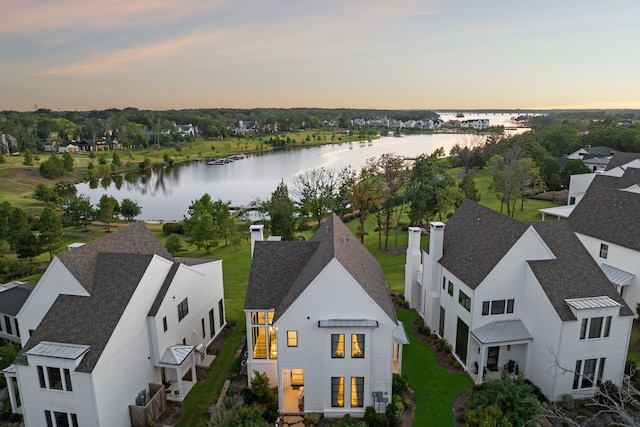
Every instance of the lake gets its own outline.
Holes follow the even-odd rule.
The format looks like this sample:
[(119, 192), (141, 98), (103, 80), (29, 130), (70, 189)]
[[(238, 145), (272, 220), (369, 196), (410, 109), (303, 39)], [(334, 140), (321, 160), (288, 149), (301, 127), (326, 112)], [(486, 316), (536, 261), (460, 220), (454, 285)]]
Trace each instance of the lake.
[(234, 206), (245, 206), (257, 198), (264, 200), (269, 198), (282, 179), (291, 188), (295, 177), (307, 170), (321, 167), (338, 170), (346, 166), (359, 170), (369, 158), (391, 153), (405, 157), (414, 157), (422, 153), (430, 154), (442, 146), (447, 154), (460, 138), (457, 134), (425, 134), (400, 137), (386, 137), (377, 140), (298, 148), (252, 155), (228, 164), (216, 166), (196, 161), (171, 167), (154, 168), (143, 176), (132, 174), (100, 181), (94, 189), (90, 183), (77, 184), (78, 194), (85, 194), (95, 206), (103, 194), (108, 194), (120, 201), (125, 198), (133, 200), (142, 207), (142, 214), (136, 219), (170, 221), (183, 219), (191, 202), (208, 192), (214, 201), (219, 199)]

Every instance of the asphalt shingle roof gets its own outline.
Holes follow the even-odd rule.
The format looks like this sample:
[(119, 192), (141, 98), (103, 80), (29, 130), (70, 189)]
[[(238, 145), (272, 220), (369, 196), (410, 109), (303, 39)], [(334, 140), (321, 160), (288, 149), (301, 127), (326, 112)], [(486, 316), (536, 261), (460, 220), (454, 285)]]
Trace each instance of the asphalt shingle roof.
[[(90, 345), (89, 350), (77, 368), (81, 372), (92, 372), (148, 266), (154, 254), (170, 260), (174, 259), (142, 223), (135, 223), (99, 239), (58, 255), (59, 260), (64, 264), (88, 292), (91, 296), (59, 295), (14, 362), (18, 364), (27, 364), (25, 353), (42, 341), (84, 345)], [(37, 286), (47, 286), (46, 282)]]
[(575, 232), (638, 251), (640, 251), (640, 194), (622, 190), (636, 184), (640, 184), (640, 169), (628, 168), (622, 177), (618, 178), (610, 176), (596, 176), (582, 199), (576, 206), (568, 220)]
[(18, 313), (31, 293), (34, 286), (34, 284), (28, 282), (16, 286), (1, 292), (0, 293), (0, 313), (15, 317)]
[(605, 170), (610, 170), (620, 166), (622, 166), (632, 161), (640, 158), (640, 153), (636, 153), (616, 152), (612, 157), (607, 166)]
[(308, 242), (264, 241), (255, 242), (254, 251), (244, 309), (275, 309), (274, 321), (280, 317), (333, 258), (345, 268), (367, 293), (393, 321), (397, 321), (387, 286), (379, 263), (348, 229), (334, 213), (321, 226)]

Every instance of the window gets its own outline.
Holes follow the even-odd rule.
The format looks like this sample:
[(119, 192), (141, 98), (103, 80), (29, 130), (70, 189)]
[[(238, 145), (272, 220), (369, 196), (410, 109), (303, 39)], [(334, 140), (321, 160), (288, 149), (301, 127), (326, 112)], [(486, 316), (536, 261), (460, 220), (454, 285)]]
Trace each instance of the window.
[(602, 358), (598, 359), (594, 358), (595, 359), (587, 359), (583, 361), (581, 360), (576, 361), (573, 383), (573, 389), (581, 388), (581, 389), (593, 387), (596, 383), (602, 381), (606, 359)]
[(252, 338), (253, 359), (277, 359), (277, 332), (275, 328), (268, 326), (272, 323), (274, 315), (273, 311), (269, 312), (263, 311), (253, 311), (250, 315)]
[(343, 358), (345, 357), (344, 334), (331, 334), (331, 358)]
[(365, 344), (365, 334), (351, 334), (351, 358), (364, 358)]
[[(65, 368), (61, 370), (60, 368), (54, 367), (45, 367), (36, 365), (40, 387), (70, 392), (73, 391), (70, 370)], [(44, 374), (46, 369), (46, 375)]]
[(459, 303), (468, 311), (470, 311), (471, 305), (471, 298), (464, 293), (463, 291), (459, 290)]
[(504, 314), (505, 312), (505, 300), (494, 300), (496, 301), (491, 301), (491, 315), (500, 314)]
[(213, 308), (209, 311), (209, 315), (210, 333), (210, 339), (211, 337), (212, 339), (215, 334), (215, 323), (214, 310)]
[(272, 359), (277, 359), (277, 332), (276, 328), (270, 326), (268, 329), (269, 331), (269, 358)]
[(49, 388), (59, 390), (63, 390), (62, 379), (61, 373), (59, 368), (47, 367), (47, 370), (49, 382)]
[(601, 244), (600, 247), (600, 252), (599, 256), (602, 258), (606, 259), (608, 255), (608, 245), (604, 244)]
[(201, 318), (202, 337), (204, 339), (206, 337), (205, 324), (205, 319), (203, 318)]
[(468, 339), (469, 327), (462, 319), (458, 318), (457, 324), (455, 352), (463, 363), (466, 364), (467, 354)]
[(445, 290), (446, 288), (446, 283), (447, 281), (445, 276), (443, 276), (442, 281), (442, 289)]
[(20, 332), (17, 318), (14, 319), (15, 324), (15, 328), (17, 337), (20, 337)]
[(9, 317), (5, 315), (4, 318), (5, 323), (6, 331), (7, 334), (12, 335), (12, 329), (11, 322)]
[(482, 315), (489, 315), (490, 306), (490, 302), (488, 301), (483, 301), (482, 308)]
[(439, 328), (438, 332), (440, 336), (440, 337), (444, 337), (444, 329), (445, 325), (446, 313), (445, 309), (441, 306), (440, 309)]
[(163, 318), (163, 330), (165, 333), (168, 329), (167, 318), (165, 315)]
[(344, 377), (331, 377), (331, 407), (344, 407)]
[(448, 283), (448, 289), (447, 291), (449, 295), (453, 296), (454, 290), (454, 286), (452, 282), (450, 280)]
[[(55, 421), (55, 425), (58, 427), (78, 427), (77, 417), (76, 414), (71, 414), (55, 411), (53, 414)], [(47, 421), (47, 425), (50, 425), (51, 422), (50, 411), (45, 411), (45, 415), (46, 417), (48, 412), (49, 417)]]
[(225, 323), (224, 318), (225, 320), (224, 313), (224, 306), (223, 299), (220, 299), (218, 303), (219, 313), (219, 324), (221, 328)]
[(297, 347), (298, 345), (298, 332), (293, 330), (289, 330), (291, 331), (287, 331), (287, 346), (290, 347)]
[(364, 377), (351, 377), (351, 402), (350, 407), (363, 407), (364, 385)]
[(606, 317), (600, 317), (586, 318), (582, 319), (581, 323), (580, 334), (580, 339), (583, 340), (586, 338), (591, 339), (595, 339), (603, 337), (609, 337), (610, 333), (611, 323), (612, 316), (608, 316)]
[(53, 427), (53, 422), (51, 416), (51, 411), (45, 410), (45, 418), (47, 425), (47, 427)]
[(498, 315), (506, 313), (513, 313), (514, 309), (514, 299), (510, 299), (506, 300), (501, 300), (483, 301), (482, 308), (482, 315)]
[(187, 316), (189, 311), (188, 308), (188, 299), (186, 298), (181, 302), (180, 302), (177, 308), (178, 310), (178, 320), (180, 321), (185, 317)]

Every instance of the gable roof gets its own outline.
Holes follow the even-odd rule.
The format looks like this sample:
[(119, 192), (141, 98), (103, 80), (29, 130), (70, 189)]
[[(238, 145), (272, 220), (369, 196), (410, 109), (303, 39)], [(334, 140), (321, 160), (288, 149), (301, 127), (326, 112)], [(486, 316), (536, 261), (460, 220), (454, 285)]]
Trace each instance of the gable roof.
[(567, 303), (568, 299), (608, 297), (620, 304), (620, 315), (633, 315), (633, 313), (604, 273), (578, 239), (567, 221), (548, 221), (531, 224), (536, 231), (555, 255), (556, 259), (528, 261), (529, 265), (552, 305), (562, 320), (576, 320)]
[(583, 197), (569, 217), (569, 222), (575, 232), (638, 251), (640, 251), (640, 194), (624, 190), (640, 183), (640, 169), (628, 168), (622, 177), (618, 178), (611, 176), (596, 176)]
[[(23, 282), (9, 288), (0, 292), (0, 313), (12, 316), (16, 316), (28, 298), (35, 286), (35, 284), (28, 282)], [(11, 282), (9, 285), (14, 285)]]
[[(89, 349), (76, 370), (82, 372), (92, 372), (148, 266), (155, 254), (171, 260), (171, 256), (145, 227), (143, 223), (134, 223), (104, 237), (63, 253), (57, 256), (88, 292), (91, 296), (83, 296), (62, 294), (58, 296), (16, 359), (14, 363), (27, 364), (26, 353), (41, 342), (50, 342), (83, 345), (89, 345)], [(37, 286), (49, 286), (46, 282)]]
[(623, 166), (630, 162), (634, 160), (640, 159), (640, 153), (616, 152), (612, 157), (608, 164), (606, 168), (607, 171), (615, 168)]
[(467, 199), (462, 204), (451, 217), (447, 223), (444, 234), (443, 255), (439, 263), (474, 290), (505, 255), (528, 228), (527, 224), (480, 205)]
[(320, 227), (308, 242), (262, 241), (255, 242), (254, 251), (244, 309), (275, 309), (274, 322), (278, 319), (327, 265), (331, 260), (336, 259), (391, 319), (396, 322), (395, 312), (381, 268), (378, 262), (348, 229), (336, 215), (332, 214)]

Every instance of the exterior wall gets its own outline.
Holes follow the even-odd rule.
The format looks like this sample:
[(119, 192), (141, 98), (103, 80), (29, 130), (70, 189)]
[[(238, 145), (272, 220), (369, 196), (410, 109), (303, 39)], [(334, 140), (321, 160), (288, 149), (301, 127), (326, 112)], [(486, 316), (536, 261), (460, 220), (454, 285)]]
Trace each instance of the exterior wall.
[[(77, 364), (74, 360), (37, 356), (28, 356), (29, 365), (16, 365), (25, 426), (46, 426), (44, 410), (46, 410), (77, 414), (79, 425), (100, 425), (96, 412), (96, 403), (94, 397), (94, 388), (89, 374), (74, 371)], [(41, 389), (36, 365), (47, 367), (53, 367), (66, 368), (70, 370), (71, 382), (73, 390), (72, 392), (42, 388)]]
[(571, 204), (572, 198), (574, 199), (574, 203), (577, 204), (582, 198), (596, 175), (595, 173), (587, 173), (581, 174), (571, 175), (570, 179), (570, 183), (568, 191), (568, 204)]
[[(225, 324), (220, 324), (218, 303), (224, 296), (222, 270), (222, 261), (218, 260), (192, 267), (181, 265), (178, 270), (155, 317), (150, 320), (150, 332), (154, 343), (152, 359), (156, 364), (170, 345), (181, 344), (184, 338), (187, 345), (201, 345), (207, 346), (213, 339), (211, 332), (209, 320), (209, 310), (214, 309), (215, 335), (219, 332)], [(189, 311), (186, 317), (179, 321), (177, 306), (187, 297)], [(164, 332), (163, 317), (167, 318), (168, 331)], [(204, 339), (202, 328), (202, 318), (205, 322)], [(156, 382), (160, 382), (160, 378), (156, 378)], [(148, 308), (144, 314), (148, 314)]]
[[(394, 323), (380, 308), (338, 262), (334, 260), (322, 271), (303, 293), (275, 323), (278, 328), (278, 374), (288, 369), (304, 369), (305, 397), (305, 412), (323, 412), (327, 416), (342, 416), (347, 413), (362, 416), (366, 407), (373, 404), (371, 393), (380, 390), (390, 401), (391, 395), (393, 343), (393, 331)], [(376, 319), (379, 327), (327, 328), (318, 328), (318, 321), (330, 319)], [(340, 408), (331, 407), (331, 377), (345, 377), (345, 406)], [(350, 377), (364, 377), (363, 407), (350, 408)], [(365, 358), (350, 358), (350, 334), (365, 334)], [(345, 357), (331, 359), (331, 333), (345, 334)], [(287, 330), (298, 330), (298, 347), (287, 347)], [(282, 406), (282, 387), (280, 387), (280, 401)]]
[(17, 316), (21, 329), (21, 345), (24, 346), (30, 337), (29, 330), (35, 330), (58, 296), (62, 294), (89, 296), (87, 292), (59, 260), (55, 257), (39, 282), (32, 292), (20, 311)]
[[(2, 313), (0, 313), (0, 339), (6, 339), (21, 344), (21, 339), (18, 335), (18, 330), (22, 335), (21, 329), (19, 329), (18, 321), (16, 317)], [(7, 323), (9, 324), (11, 329), (11, 333), (8, 332)]]
[[(458, 301), (460, 289), (467, 295), (472, 298), (472, 311), (474, 302), (474, 292), (463, 282), (443, 267), (441, 267), (442, 275), (439, 280), (440, 292), (440, 307), (436, 307), (437, 311), (436, 315), (438, 319), (441, 306), (445, 311), (444, 333), (442, 337), (452, 346), (454, 356), (456, 354), (455, 347), (456, 349), (457, 330), (458, 318), (460, 318), (463, 322), (469, 326), (469, 333), (473, 328), (471, 312), (467, 311)], [(469, 348), (468, 348), (466, 361), (459, 359), (462, 365), (468, 368), (469, 356)], [(448, 294), (449, 282), (453, 283), (453, 295)], [(446, 278), (445, 289), (442, 289), (442, 277)], [(432, 332), (439, 332), (438, 326), (438, 322), (435, 330), (432, 327)], [(470, 343), (469, 336), (466, 341)]]
[[(576, 233), (577, 236), (594, 260), (600, 265), (604, 263), (630, 273), (636, 274), (629, 285), (623, 287), (622, 296), (629, 306), (634, 310), (637, 304), (640, 303), (640, 253), (631, 249), (585, 235)], [(600, 245), (604, 243), (608, 245), (608, 253), (606, 259), (600, 257)]]
[(156, 255), (150, 263), (136, 290), (132, 296), (98, 362), (92, 373), (96, 403), (100, 425), (119, 426), (130, 426), (129, 405), (135, 404), (135, 399), (140, 391), (147, 388), (149, 383), (154, 382), (150, 343), (146, 320), (148, 312), (172, 264), (171, 262)]

